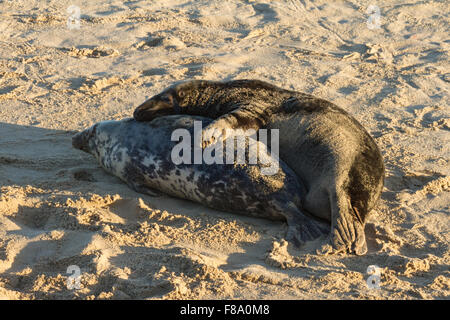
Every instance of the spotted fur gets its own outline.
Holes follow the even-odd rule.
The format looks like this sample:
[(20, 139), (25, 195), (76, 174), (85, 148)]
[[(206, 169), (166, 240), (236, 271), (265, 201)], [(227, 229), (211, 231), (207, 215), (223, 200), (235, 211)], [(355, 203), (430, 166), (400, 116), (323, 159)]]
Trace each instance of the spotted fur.
[[(193, 125), (194, 120), (202, 121), (205, 126), (213, 120), (199, 117), (183, 116), (166, 116), (147, 122), (137, 122), (133, 119), (100, 122), (74, 136), (72, 142), (74, 147), (94, 155), (104, 169), (120, 178), (136, 191), (152, 194), (155, 189), (173, 196), (194, 201), (215, 209), (275, 220), (286, 220), (289, 225), (287, 239), (298, 245), (317, 237), (328, 230), (326, 226), (310, 217), (302, 211), (302, 198), (305, 193), (305, 188), (291, 169), (284, 162), (279, 162), (279, 171), (273, 175), (264, 175), (261, 171), (265, 163), (272, 159), (269, 153), (260, 153), (260, 163), (252, 165), (226, 164), (174, 164), (171, 158), (171, 151), (178, 141), (171, 141), (171, 134), (175, 129), (186, 128), (194, 138)], [(238, 141), (238, 147), (246, 148)], [(261, 149), (265, 149), (262, 144)]]

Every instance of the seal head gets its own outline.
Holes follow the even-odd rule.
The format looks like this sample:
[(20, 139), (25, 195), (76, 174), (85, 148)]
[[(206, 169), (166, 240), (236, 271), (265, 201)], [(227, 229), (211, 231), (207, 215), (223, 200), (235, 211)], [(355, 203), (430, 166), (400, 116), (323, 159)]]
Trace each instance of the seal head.
[(94, 150), (93, 139), (95, 137), (97, 124), (94, 124), (94, 125), (87, 129), (83, 131), (79, 132), (72, 137), (72, 146), (77, 149), (81, 150), (85, 152), (90, 153)]

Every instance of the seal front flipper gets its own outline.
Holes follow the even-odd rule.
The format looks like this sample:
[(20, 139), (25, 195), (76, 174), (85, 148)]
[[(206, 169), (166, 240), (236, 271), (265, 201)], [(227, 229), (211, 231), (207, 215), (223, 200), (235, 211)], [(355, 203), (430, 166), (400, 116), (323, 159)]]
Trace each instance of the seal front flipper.
[(229, 130), (233, 128), (229, 124), (226, 117), (222, 117), (207, 125), (202, 131), (202, 138), (199, 147), (206, 148), (214, 143), (218, 141), (225, 141), (228, 136)]
[(257, 131), (258, 130), (267, 124), (268, 117), (266, 113), (268, 109), (268, 105), (261, 103), (235, 103), (232, 107), (232, 111), (224, 114), (211, 123), (202, 130), (202, 148), (205, 148), (219, 140), (224, 140), (229, 137), (230, 129), (253, 130)]
[(145, 194), (154, 197), (161, 197), (162, 195), (162, 193), (160, 192), (145, 186), (134, 182), (132, 181), (126, 181), (129, 187), (135, 191), (139, 193)]

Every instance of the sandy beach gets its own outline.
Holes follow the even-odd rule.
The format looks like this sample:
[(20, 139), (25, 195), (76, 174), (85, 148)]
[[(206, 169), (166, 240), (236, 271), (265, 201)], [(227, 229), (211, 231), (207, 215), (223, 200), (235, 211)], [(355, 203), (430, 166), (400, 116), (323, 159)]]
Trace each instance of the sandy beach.
[[(3, 0), (0, 6), (0, 299), (450, 299), (450, 6), (446, 0), (329, 1), (321, 0), (236, 0), (100, 1), (75, 0), (67, 1)], [(153, 197), (135, 192), (117, 178), (105, 172), (91, 155), (72, 148), (71, 138), (74, 133), (102, 120), (130, 118), (136, 106), (176, 81), (189, 79), (227, 80), (238, 79), (260, 79), (284, 88), (309, 93), (333, 102), (353, 115), (375, 139), (383, 154), (386, 168), (386, 182), (380, 201), (368, 220), (365, 231), (368, 244), (367, 255), (317, 255), (316, 250), (325, 241), (321, 237), (299, 249), (284, 241), (287, 224), (212, 210), (195, 203), (165, 196)], [(378, 288), (368, 285), (369, 277), (378, 277)], [(369, 266), (376, 266), (378, 274), (371, 274)]]

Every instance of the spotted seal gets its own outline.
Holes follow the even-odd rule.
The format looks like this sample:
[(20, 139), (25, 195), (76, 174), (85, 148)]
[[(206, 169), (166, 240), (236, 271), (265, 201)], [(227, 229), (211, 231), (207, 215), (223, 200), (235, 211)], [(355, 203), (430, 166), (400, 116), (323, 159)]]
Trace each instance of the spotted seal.
[(318, 251), (324, 253), (350, 252), (360, 255), (367, 253), (367, 248), (364, 231), (364, 225), (367, 217), (379, 198), (384, 184), (384, 166), (382, 156), (374, 140), (360, 123), (345, 111), (332, 103), (305, 93), (286, 90), (265, 82), (256, 80), (236, 80), (223, 82), (217, 81), (194, 80), (175, 84), (141, 104), (134, 112), (134, 118), (139, 121), (147, 121), (163, 115), (178, 114), (200, 115), (216, 120), (203, 129), (203, 146), (209, 145), (216, 139), (220, 140), (226, 137), (226, 128), (261, 129), (279, 129), (280, 158), (292, 169), (305, 184), (307, 191), (302, 208), (314, 216), (329, 220), (332, 224), (328, 242)]
[[(251, 139), (244, 141), (238, 140), (234, 152), (241, 148), (246, 148), (249, 142), (260, 144), (259, 163), (243, 165), (238, 163), (209, 165), (202, 161), (198, 164), (180, 163), (175, 165), (172, 152), (178, 142), (171, 140), (174, 130), (183, 128), (187, 130), (192, 138), (191, 145), (194, 143), (193, 128), (195, 121), (202, 121), (202, 125), (208, 125), (213, 120), (200, 117), (184, 116), (169, 116), (156, 119), (150, 122), (137, 122), (133, 119), (126, 119), (119, 121), (106, 121), (95, 124), (91, 127), (73, 136), (72, 141), (73, 147), (94, 155), (104, 169), (122, 179), (135, 191), (152, 195), (156, 189), (170, 195), (200, 203), (215, 209), (275, 220), (286, 220), (288, 225), (286, 239), (299, 246), (306, 241), (314, 239), (329, 231), (329, 226), (302, 212), (302, 197), (305, 193), (304, 186), (291, 169), (283, 161), (278, 162), (278, 172), (272, 175), (263, 174), (261, 169), (273, 160), (270, 154), (262, 143)], [(226, 158), (226, 149), (222, 154)]]

